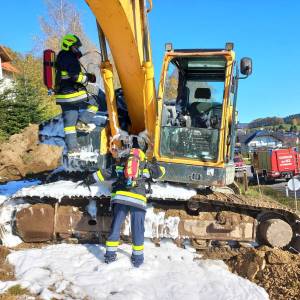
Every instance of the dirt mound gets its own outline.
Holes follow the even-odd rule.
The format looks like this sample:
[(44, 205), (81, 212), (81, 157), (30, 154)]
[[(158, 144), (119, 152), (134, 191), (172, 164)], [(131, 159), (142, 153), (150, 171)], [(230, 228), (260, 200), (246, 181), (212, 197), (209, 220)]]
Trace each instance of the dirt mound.
[(6, 182), (12, 180), (17, 180), (23, 178), (29, 174), (36, 174), (54, 169), (59, 166), (62, 152), (62, 148), (55, 146), (39, 144), (38, 135), (38, 125), (31, 125), (24, 129), (20, 134), (16, 134), (10, 137), (9, 141), (0, 145), (0, 182)]
[(8, 249), (2, 246), (0, 246), (0, 281), (4, 281), (13, 280), (15, 279), (14, 274), (14, 270), (12, 266), (7, 262), (6, 258), (7, 256), (10, 252)]
[(222, 259), (228, 266), (231, 271), (243, 277), (248, 279), (265, 288), (268, 293), (271, 300), (298, 300), (300, 296), (300, 255), (293, 254), (279, 249), (273, 249), (265, 246), (258, 249), (249, 248), (249, 249), (244, 248), (238, 251), (222, 249), (218, 251), (203, 251), (203, 258), (216, 259)]

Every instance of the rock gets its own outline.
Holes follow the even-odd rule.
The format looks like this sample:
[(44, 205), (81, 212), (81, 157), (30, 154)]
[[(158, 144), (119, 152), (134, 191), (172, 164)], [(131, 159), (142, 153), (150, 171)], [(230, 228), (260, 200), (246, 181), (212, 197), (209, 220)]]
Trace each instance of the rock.
[(39, 144), (38, 135), (38, 125), (30, 125), (21, 132), (10, 137), (9, 141), (0, 145), (0, 182), (6, 182), (12, 180), (18, 180), (23, 178), (29, 174), (36, 174), (47, 171), (53, 170), (59, 166), (61, 162), (62, 148), (55, 146), (43, 144)]

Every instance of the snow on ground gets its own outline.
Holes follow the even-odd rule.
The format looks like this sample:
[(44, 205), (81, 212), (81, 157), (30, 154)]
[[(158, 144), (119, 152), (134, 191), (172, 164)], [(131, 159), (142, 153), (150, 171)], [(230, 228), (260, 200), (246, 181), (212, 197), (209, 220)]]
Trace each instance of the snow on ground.
[(80, 182), (64, 181), (57, 181), (57, 182), (30, 187), (21, 189), (16, 193), (12, 197), (16, 198), (28, 196), (32, 197), (36, 196), (43, 197), (50, 197), (60, 199), (65, 196), (71, 197), (78, 196), (94, 197), (95, 196), (110, 196), (110, 187), (111, 183), (107, 182), (100, 184), (91, 185), (90, 190), (86, 187), (80, 184)]
[[(112, 181), (106, 181), (100, 184), (95, 184), (90, 186), (91, 191), (86, 187), (80, 184), (80, 182), (64, 181), (57, 181), (57, 182), (24, 188), (20, 190), (13, 195), (15, 197), (35, 196), (44, 197), (52, 197), (58, 199), (60, 199), (65, 196), (70, 196), (68, 197), (77, 196), (109, 196), (110, 194), (111, 185)], [(177, 199), (186, 200), (197, 194), (196, 189), (181, 187), (175, 185), (160, 183), (151, 184), (152, 193), (149, 196), (156, 198), (167, 199)]]
[(14, 247), (22, 242), (20, 238), (12, 234), (12, 230), (11, 221), (16, 207), (17, 205), (19, 210), (27, 205), (22, 203), (22, 201), (9, 200), (9, 197), (13, 194), (20, 189), (24, 187), (35, 186), (41, 182), (38, 180), (21, 180), (19, 181), (11, 181), (7, 183), (0, 186), (0, 238), (3, 245), (10, 247)]
[(196, 195), (197, 191), (196, 190), (192, 188), (182, 187), (170, 184), (162, 183), (158, 183), (154, 184), (151, 184), (151, 187), (152, 191), (151, 195), (153, 198), (170, 199), (176, 199), (187, 200)]
[(0, 282), (0, 291), (3, 292), (12, 285), (20, 284), (44, 299), (82, 299), (86, 297), (90, 299), (169, 299), (173, 300), (180, 299), (202, 299), (211, 300), (215, 299), (230, 300), (263, 300), (269, 298), (264, 289), (228, 271), (226, 266), (222, 261), (204, 260), (193, 260), (196, 254), (184, 249), (176, 247), (173, 243), (166, 241), (159, 247), (155, 247), (154, 243), (146, 242), (145, 247), (145, 263), (139, 269), (135, 269), (130, 262), (131, 248), (126, 244), (121, 245), (118, 251), (118, 260), (112, 264), (106, 265), (103, 261), (105, 247), (97, 245), (74, 245), (66, 244), (54, 245), (39, 249), (24, 250), (11, 253), (8, 257), (9, 262), (15, 266), (17, 282)]

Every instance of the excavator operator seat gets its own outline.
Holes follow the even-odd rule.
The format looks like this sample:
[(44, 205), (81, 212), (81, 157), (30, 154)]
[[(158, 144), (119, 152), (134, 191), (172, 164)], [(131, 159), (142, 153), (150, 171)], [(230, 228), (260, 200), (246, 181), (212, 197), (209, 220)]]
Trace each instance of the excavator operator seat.
[(194, 98), (197, 99), (210, 99), (211, 97), (211, 92), (210, 88), (197, 88), (195, 91)]
[(197, 101), (190, 104), (188, 110), (191, 117), (191, 122), (193, 127), (207, 127), (206, 122), (207, 115), (205, 115), (212, 107), (212, 102), (208, 100), (212, 99), (211, 98), (211, 92), (210, 88), (197, 88), (194, 94), (194, 98), (198, 100), (198, 99), (201, 101)]

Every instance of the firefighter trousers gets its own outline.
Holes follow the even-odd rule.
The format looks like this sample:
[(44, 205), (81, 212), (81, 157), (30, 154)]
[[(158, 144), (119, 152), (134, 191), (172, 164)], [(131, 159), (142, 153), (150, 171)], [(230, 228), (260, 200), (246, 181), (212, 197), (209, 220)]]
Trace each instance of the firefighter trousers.
[(106, 244), (106, 251), (111, 253), (116, 251), (119, 243), (121, 227), (124, 222), (128, 212), (130, 212), (131, 218), (131, 227), (132, 243), (133, 241), (132, 248), (132, 253), (135, 255), (142, 255), (144, 247), (144, 233), (145, 229), (144, 227), (145, 217), (146, 211), (142, 209), (127, 205), (117, 203), (113, 205), (113, 219), (111, 227), (111, 231), (108, 237)]
[(76, 125), (78, 121), (82, 121), (84, 123), (90, 123), (92, 119), (98, 110), (98, 105), (95, 99), (91, 97), (88, 102), (68, 103), (60, 104), (62, 109), (62, 113), (64, 124), (65, 141), (68, 151), (70, 151), (78, 148), (77, 137)]

